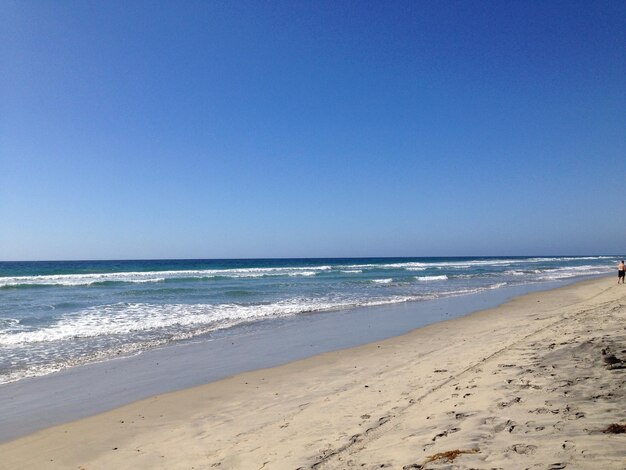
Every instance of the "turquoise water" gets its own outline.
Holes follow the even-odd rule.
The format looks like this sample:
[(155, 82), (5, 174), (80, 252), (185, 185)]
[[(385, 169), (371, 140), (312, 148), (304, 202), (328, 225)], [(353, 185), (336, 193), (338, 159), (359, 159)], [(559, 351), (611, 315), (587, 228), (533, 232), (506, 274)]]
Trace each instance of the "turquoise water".
[(436, 258), (213, 260), (34, 262), (0, 262), (0, 384), (45, 374), (76, 365), (131, 354), (177, 342), (228, 334), (244, 324), (250, 328), (267, 320), (368, 306), (418, 301), (448, 296), (460, 296), (507, 286), (595, 276), (611, 272), (619, 259), (611, 256), (579, 257)]

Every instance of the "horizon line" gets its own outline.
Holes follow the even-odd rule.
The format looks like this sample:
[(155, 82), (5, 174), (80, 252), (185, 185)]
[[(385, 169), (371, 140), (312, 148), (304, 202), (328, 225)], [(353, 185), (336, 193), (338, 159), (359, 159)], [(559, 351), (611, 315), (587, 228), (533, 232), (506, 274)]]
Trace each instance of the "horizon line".
[(602, 253), (604, 254), (536, 254), (514, 255), (442, 255), (420, 256), (351, 256), (309, 257), (257, 257), (239, 258), (235, 257), (213, 258), (125, 258), (85, 259), (51, 259), (29, 260), (0, 260), (0, 263), (31, 263), (76, 262), (101, 262), (132, 261), (251, 261), (274, 260), (313, 260), (368, 259), (406, 259), (429, 258), (518, 258), (545, 257), (586, 257), (590, 256), (599, 257), (622, 257), (625, 255), (611, 254)]

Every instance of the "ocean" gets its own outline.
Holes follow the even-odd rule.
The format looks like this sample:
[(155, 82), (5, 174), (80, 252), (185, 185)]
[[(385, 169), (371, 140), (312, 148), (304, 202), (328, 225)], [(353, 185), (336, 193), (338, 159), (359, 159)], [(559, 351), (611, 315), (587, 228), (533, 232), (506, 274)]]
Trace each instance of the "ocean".
[(48, 374), (74, 366), (140, 353), (147, 350), (187, 341), (201, 341), (236, 333), (238, 328), (256, 328), (276, 319), (343, 311), (363, 307), (423, 301), (446, 297), (467, 295), (510, 286), (571, 280), (608, 274), (613, 271), (619, 258), (612, 256), (580, 256), (573, 257), (348, 258), (338, 259), (190, 260), (0, 262), (0, 384)]

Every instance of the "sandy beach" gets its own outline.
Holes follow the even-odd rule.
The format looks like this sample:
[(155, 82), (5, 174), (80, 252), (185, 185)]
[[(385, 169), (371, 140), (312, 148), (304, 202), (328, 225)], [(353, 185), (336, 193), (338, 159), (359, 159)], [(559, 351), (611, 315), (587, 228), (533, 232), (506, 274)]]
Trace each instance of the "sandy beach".
[(91, 417), (55, 426), (0, 445), (0, 469), (121, 469), (126, 468), (201, 469), (274, 469), (373, 468), (410, 469), (461, 468), (626, 469), (626, 435), (620, 426), (626, 425), (626, 315), (626, 288), (610, 276), (516, 298), (499, 307), (421, 328), (405, 335), (354, 348), (323, 354), (277, 367), (245, 373), (205, 385), (146, 399)]

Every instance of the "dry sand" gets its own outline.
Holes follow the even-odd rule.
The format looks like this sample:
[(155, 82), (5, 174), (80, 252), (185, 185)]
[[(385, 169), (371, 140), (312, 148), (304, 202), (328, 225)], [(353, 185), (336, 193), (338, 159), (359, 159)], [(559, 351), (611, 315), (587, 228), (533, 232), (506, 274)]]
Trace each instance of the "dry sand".
[(611, 424), (626, 425), (626, 371), (619, 359), (626, 359), (626, 289), (611, 277), (585, 282), (550, 291), (525, 295), (496, 308), (415, 330), (409, 334), (360, 347), (328, 353), (278, 367), (242, 374), (206, 385), (147, 399), (92, 417), (43, 430), (0, 446), (0, 469), (122, 469), (126, 468), (167, 469), (414, 469), (457, 468), (626, 469), (626, 433), (603, 433)]

